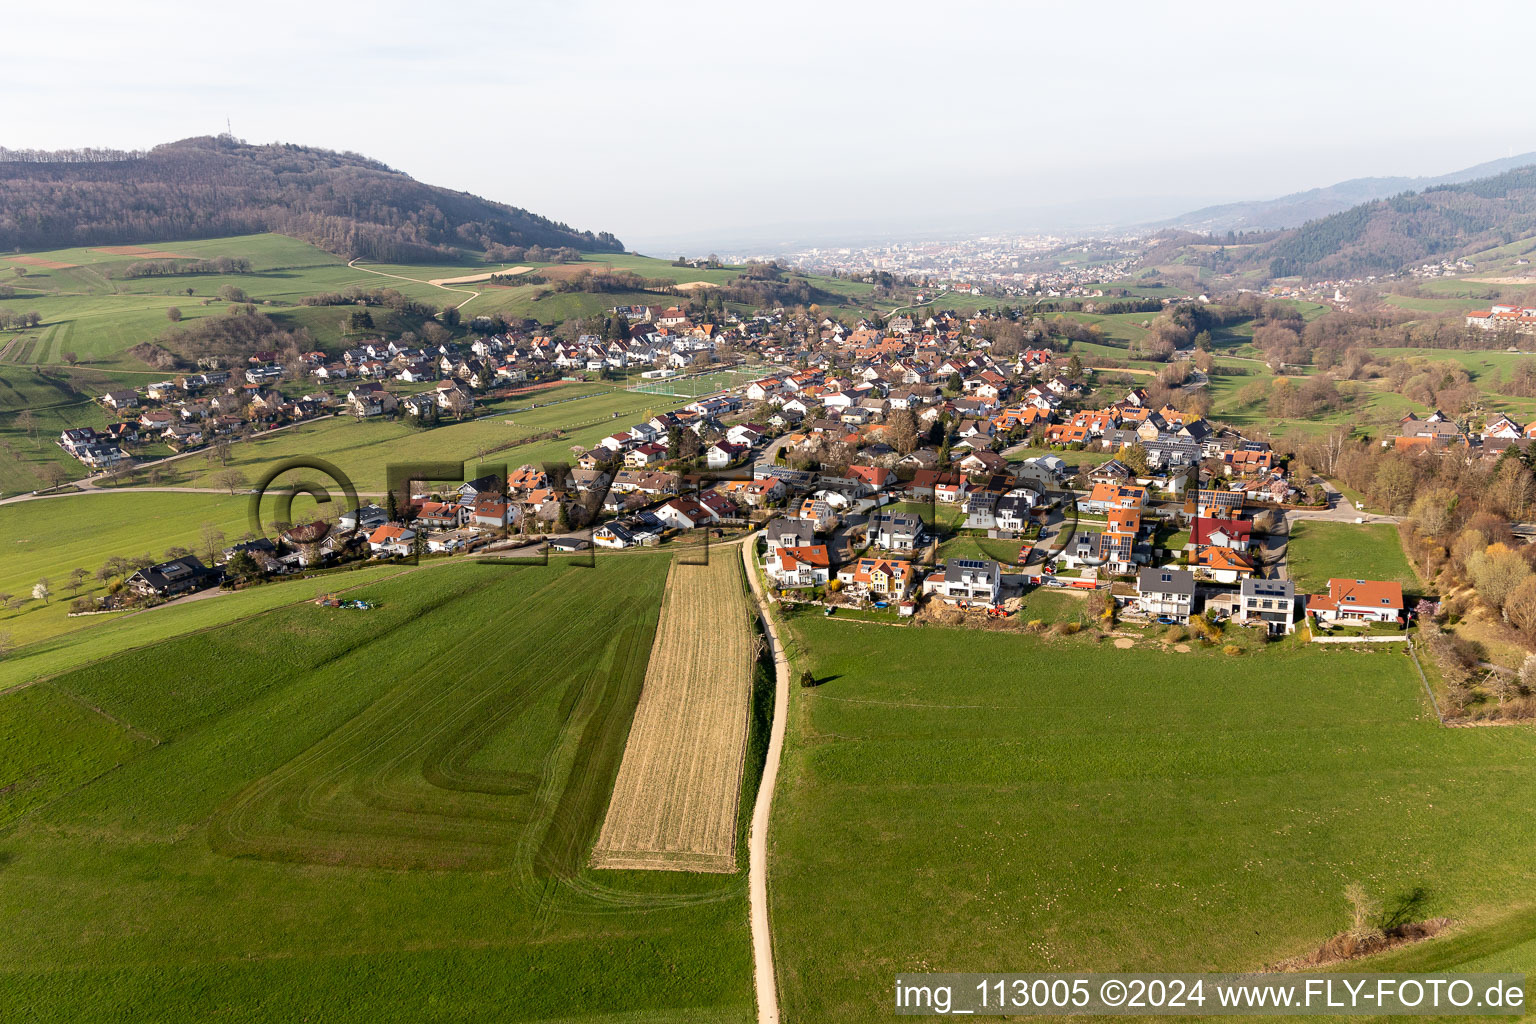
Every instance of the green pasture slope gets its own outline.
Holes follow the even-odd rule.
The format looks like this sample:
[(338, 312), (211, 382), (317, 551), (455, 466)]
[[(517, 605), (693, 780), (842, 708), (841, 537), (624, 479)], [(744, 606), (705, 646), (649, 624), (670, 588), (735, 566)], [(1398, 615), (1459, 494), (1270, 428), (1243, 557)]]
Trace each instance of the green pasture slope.
[(1528, 809), (1536, 796), (1536, 734), (1527, 729), (1444, 729), (1430, 716), (1420, 682), (1402, 648), (1359, 650), (1296, 645), (1236, 658), (1198, 649), (1189, 655), (1118, 649), (1082, 637), (1056, 640), (938, 627), (895, 628), (803, 616), (794, 620), (800, 659), (823, 683), (794, 693), (770, 850), (770, 892), (786, 1019), (830, 1024), (888, 1017), (893, 976), (906, 971), (1252, 971), (1311, 950), (1347, 925), (1346, 884), (1360, 880), (1391, 912), (1456, 918), (1458, 931), (1381, 962), (1411, 970), (1536, 969)]
[(394, 1021), (583, 1020), (742, 1022), (753, 1019), (744, 876), (594, 871), (587, 867), (641, 685), (666, 575), (665, 556), (605, 558), (595, 570), (569, 566), (514, 568), (458, 563), (358, 590), (380, 607), (364, 612), (296, 605), (122, 654), (0, 697), (0, 1000), (8, 1019), (68, 1022), (254, 1020)]
[(218, 628), (272, 608), (307, 601), (329, 593), (342, 593), (389, 578), (453, 564), (445, 561), (428, 561), (418, 568), (388, 563), (364, 564), (345, 572), (329, 573), (304, 579), (280, 580), (236, 592), (223, 592), (200, 599), (163, 605), (153, 609), (64, 620), (73, 628), (18, 646), (0, 662), (0, 690), (34, 682), (128, 650), (170, 638)]
[[(392, 463), (466, 461), (471, 472), (478, 463), (518, 465), (546, 461), (573, 461), (573, 447), (589, 448), (605, 435), (623, 429), (646, 414), (670, 410), (689, 404), (690, 398), (632, 392), (615, 388), (573, 400), (491, 414), (478, 419), (418, 430), (403, 420), (357, 420), (339, 416), (233, 446), (231, 467), (246, 473), (253, 484), (270, 468), (291, 457), (314, 456), (332, 462), (347, 474), (359, 491), (383, 492), (387, 482), (387, 467)], [(212, 487), (219, 470), (202, 459), (189, 459), (167, 476), (178, 484)], [(520, 399), (525, 403), (550, 402), (538, 392)], [(558, 438), (533, 441), (529, 439), (555, 431), (563, 432)]]
[[(212, 523), (231, 544), (248, 530), (248, 498), (226, 494), (142, 492), (82, 494), (10, 503), (0, 506), (0, 536), (5, 537), (6, 549), (0, 560), (0, 593), (27, 598), (18, 610), (0, 609), (0, 632), (9, 632), (17, 645), (107, 621), (110, 617), (67, 618), (68, 604), (74, 596), (102, 596), (106, 590), (94, 574), (110, 556), (136, 558), (147, 553), (160, 558), (169, 547), (201, 548), (203, 523)], [(77, 594), (68, 589), (68, 578), (75, 568), (84, 568), (90, 576)], [(54, 596), (47, 602), (30, 599), (34, 585), (46, 577)]]
[(1313, 593), (1326, 591), (1329, 578), (1369, 579), (1400, 583), (1407, 594), (1419, 593), (1421, 585), (1403, 551), (1396, 527), (1385, 524), (1360, 524), (1305, 520), (1292, 524), (1286, 557), (1289, 574), (1300, 592)]

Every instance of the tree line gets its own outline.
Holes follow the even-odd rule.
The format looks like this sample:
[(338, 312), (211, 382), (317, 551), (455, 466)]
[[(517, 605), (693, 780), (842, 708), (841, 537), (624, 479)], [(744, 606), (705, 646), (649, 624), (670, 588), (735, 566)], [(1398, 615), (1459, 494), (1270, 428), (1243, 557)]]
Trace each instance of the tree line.
[(248, 258), (218, 257), (211, 259), (183, 260), (147, 260), (134, 262), (122, 270), (118, 276), (127, 279), (151, 277), (205, 275), (217, 274), (222, 275), (251, 273), (252, 265)]

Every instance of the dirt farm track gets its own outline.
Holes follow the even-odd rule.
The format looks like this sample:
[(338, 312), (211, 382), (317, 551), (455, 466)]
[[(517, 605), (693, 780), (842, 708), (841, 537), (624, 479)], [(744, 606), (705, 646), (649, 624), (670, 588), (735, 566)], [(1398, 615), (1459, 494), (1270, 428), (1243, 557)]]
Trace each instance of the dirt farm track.
[(707, 565), (672, 564), (642, 690), (607, 813), (591, 859), (594, 867), (715, 872), (736, 870), (737, 811), (747, 732), (753, 661), (753, 639), (740, 559), (717, 551)]

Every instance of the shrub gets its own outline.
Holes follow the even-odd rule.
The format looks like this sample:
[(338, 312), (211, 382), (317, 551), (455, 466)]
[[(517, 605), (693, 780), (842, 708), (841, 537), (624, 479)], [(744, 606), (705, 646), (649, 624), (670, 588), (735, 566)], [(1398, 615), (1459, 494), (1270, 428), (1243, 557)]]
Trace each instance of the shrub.
[(1174, 643), (1181, 642), (1187, 639), (1188, 635), (1184, 628), (1176, 625), (1168, 627), (1164, 635), (1164, 641), (1168, 643)]
[(805, 670), (800, 677), (800, 685), (805, 688), (815, 687), (816, 681), (814, 674), (808, 670)]
[(1238, 646), (1234, 644), (1228, 644), (1223, 647), (1223, 653), (1229, 656), (1237, 656), (1242, 653), (1242, 649)]

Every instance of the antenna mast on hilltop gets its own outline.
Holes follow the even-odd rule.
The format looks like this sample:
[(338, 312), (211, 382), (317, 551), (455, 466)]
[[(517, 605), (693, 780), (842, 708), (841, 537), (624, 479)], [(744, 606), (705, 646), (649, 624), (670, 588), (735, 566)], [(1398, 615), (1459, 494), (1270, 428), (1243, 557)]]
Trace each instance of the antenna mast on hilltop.
[(226, 135), (233, 139), (232, 127), (230, 120), (228, 116), (226, 118)]

